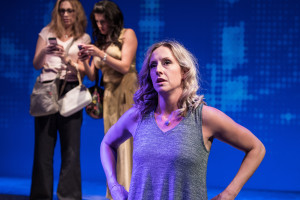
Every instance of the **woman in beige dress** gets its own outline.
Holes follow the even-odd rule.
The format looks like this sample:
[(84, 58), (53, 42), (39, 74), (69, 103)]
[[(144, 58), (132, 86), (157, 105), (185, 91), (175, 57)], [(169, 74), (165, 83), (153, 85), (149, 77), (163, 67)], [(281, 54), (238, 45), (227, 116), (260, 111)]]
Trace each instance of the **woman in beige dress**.
[[(105, 89), (103, 107), (104, 133), (107, 133), (111, 126), (115, 124), (118, 120), (128, 109), (132, 107), (133, 101), (133, 95), (137, 88), (137, 74), (135, 66), (135, 58), (137, 47), (137, 39), (135, 33), (132, 29), (123, 28), (123, 15), (119, 8), (114, 2), (104, 0), (95, 4), (90, 17), (92, 22), (95, 45), (83, 45), (81, 50), (79, 53), (79, 57), (84, 64), (87, 75), (91, 80), (95, 80), (95, 70), (100, 69), (102, 72), (102, 78)], [(132, 168), (132, 138), (130, 138), (117, 149), (117, 174), (118, 182), (128, 190), (129, 190)], [(89, 66), (89, 59), (91, 55), (94, 58)], [(107, 198), (111, 198), (109, 191), (107, 189)]]

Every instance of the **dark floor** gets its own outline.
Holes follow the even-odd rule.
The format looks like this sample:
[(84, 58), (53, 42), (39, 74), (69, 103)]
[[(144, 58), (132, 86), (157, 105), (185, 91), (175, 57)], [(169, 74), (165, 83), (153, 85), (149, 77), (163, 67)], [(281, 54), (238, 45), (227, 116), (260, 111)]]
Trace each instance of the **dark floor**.
[(0, 194), (0, 199), (3, 200), (27, 200), (29, 199), (28, 196), (22, 195), (5, 194)]
[[(29, 198), (30, 185), (31, 181), (28, 179), (8, 178), (0, 177), (0, 200), (28, 200)], [(300, 200), (300, 192), (287, 192), (271, 191), (267, 191), (249, 190), (243, 189), (236, 199), (237, 200)], [(106, 188), (105, 183), (91, 182), (86, 182), (82, 181), (82, 188), (83, 200), (106, 200), (105, 196)], [(218, 189), (208, 188), (208, 194), (209, 200), (221, 191)], [(55, 182), (55, 186), (54, 191), (56, 191), (57, 182)], [(54, 199), (57, 199), (55, 193), (54, 194)]]

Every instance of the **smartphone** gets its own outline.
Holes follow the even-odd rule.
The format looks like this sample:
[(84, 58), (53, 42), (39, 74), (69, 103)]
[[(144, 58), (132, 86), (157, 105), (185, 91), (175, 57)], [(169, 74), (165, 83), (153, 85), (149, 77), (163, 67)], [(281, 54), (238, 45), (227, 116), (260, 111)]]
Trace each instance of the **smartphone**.
[(80, 51), (83, 47), (84, 46), (80, 44), (79, 46), (78, 44), (78, 48)]
[[(79, 50), (83, 49), (83, 45), (81, 44), (79, 44), (78, 47)], [(83, 57), (86, 57), (87, 56), (85, 52), (83, 52), (81, 53)]]
[(50, 44), (52, 45), (56, 45), (57, 43), (57, 41), (55, 37), (49, 37), (48, 39)]

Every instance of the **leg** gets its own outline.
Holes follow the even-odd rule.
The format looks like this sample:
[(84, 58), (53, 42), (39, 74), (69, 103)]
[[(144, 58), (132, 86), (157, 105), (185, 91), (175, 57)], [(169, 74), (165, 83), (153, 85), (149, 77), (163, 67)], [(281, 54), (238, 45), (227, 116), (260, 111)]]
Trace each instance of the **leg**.
[(43, 199), (52, 200), (53, 196), (53, 160), (54, 150), (57, 138), (57, 133), (56, 120), (57, 114), (41, 117), (35, 117), (35, 140), (34, 155), (34, 159), (32, 177), (32, 182), (31, 186), (30, 199)]
[(80, 141), (82, 118), (82, 111), (80, 111), (68, 117), (64, 117), (60, 116), (59, 119), (59, 130), (61, 146), (61, 156), (62, 160), (58, 187), (57, 191), (57, 195), (60, 200), (67, 199), (81, 199), (81, 180), (80, 157)]

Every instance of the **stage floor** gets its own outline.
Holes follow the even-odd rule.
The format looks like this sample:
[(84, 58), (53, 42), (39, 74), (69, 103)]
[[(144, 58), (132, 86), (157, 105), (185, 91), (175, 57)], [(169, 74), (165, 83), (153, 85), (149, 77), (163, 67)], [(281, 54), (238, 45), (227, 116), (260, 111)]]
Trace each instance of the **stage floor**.
[[(29, 195), (31, 179), (10, 178), (0, 177), (0, 200), (29, 200), (28, 194)], [(237, 200), (300, 200), (300, 192), (289, 192), (271, 191), (249, 190), (243, 189), (236, 199)], [(88, 182), (82, 181), (82, 194), (83, 200), (106, 200), (105, 196), (106, 188), (105, 183), (101, 182)], [(218, 189), (208, 188), (208, 194), (209, 200), (221, 191)], [(56, 191), (57, 182), (55, 180), (54, 191)], [(55, 195), (54, 193), (54, 198), (57, 199)]]

